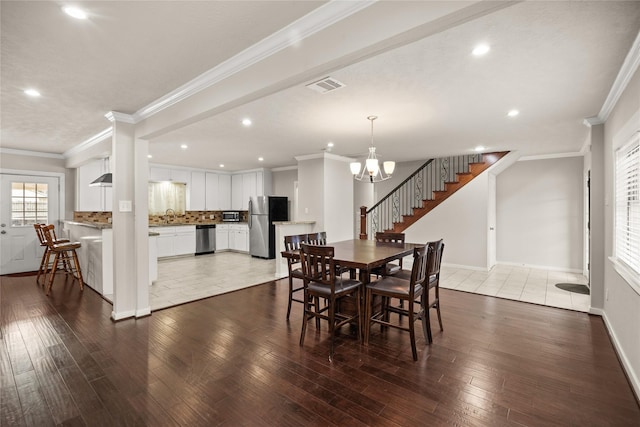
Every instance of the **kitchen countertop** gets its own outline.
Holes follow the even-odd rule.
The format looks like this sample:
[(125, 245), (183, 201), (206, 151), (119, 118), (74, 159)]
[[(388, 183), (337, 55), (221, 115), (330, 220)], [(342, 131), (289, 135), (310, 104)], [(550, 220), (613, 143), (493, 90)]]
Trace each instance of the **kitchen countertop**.
[(275, 221), (274, 220), (273, 225), (289, 225), (308, 224), (315, 224), (316, 221)]
[[(65, 220), (64, 222), (68, 224), (75, 225), (83, 226), (97, 229), (101, 230), (106, 229), (112, 229), (112, 224), (108, 223), (85, 222), (81, 221), (77, 221)], [(194, 224), (182, 224), (175, 223), (171, 224), (150, 225), (149, 228), (160, 226), (167, 226), (190, 225), (196, 225)], [(149, 236), (159, 236), (159, 233), (153, 231), (149, 231)]]

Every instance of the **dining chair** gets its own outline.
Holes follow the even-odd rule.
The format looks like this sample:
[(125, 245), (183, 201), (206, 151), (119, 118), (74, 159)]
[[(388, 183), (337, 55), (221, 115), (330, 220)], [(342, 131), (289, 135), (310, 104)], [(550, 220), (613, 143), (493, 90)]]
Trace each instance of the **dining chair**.
[[(305, 303), (302, 299), (294, 297), (296, 293), (305, 289), (303, 284), (297, 287), (294, 287), (294, 278), (303, 281), (304, 277), (300, 260), (289, 257), (287, 258), (288, 270), (289, 276), (288, 274), (289, 289), (287, 313), (286, 319), (289, 319), (292, 305), (293, 302)], [(306, 233), (301, 235), (292, 235), (284, 237), (284, 245), (286, 251), (300, 251), (300, 244), (307, 241), (307, 237)]]
[[(40, 246), (44, 248), (43, 254), (36, 278), (36, 282), (39, 283), (40, 276), (43, 275), (45, 276), (45, 283), (46, 281), (46, 274), (49, 269), (50, 265), (50, 254), (49, 249), (44, 232), (42, 228), (46, 226), (46, 224), (35, 223), (34, 226), (35, 231), (39, 241)], [(50, 232), (53, 240), (55, 244), (67, 243), (70, 240), (66, 239), (60, 239), (56, 236), (55, 232), (55, 228), (52, 228)], [(68, 270), (68, 266), (65, 260), (64, 264), (65, 270)]]
[[(425, 325), (429, 343), (432, 343), (432, 337), (431, 324), (429, 314), (429, 309), (436, 309), (440, 330), (443, 331), (442, 317), (441, 317), (439, 293), (439, 285), (441, 262), (444, 249), (444, 244), (443, 239), (436, 241), (428, 242), (427, 245), (431, 248), (430, 257), (427, 263), (427, 273), (428, 281), (427, 290), (424, 301), (424, 305), (426, 321)], [(393, 276), (405, 280), (410, 280), (411, 274), (411, 270), (402, 270)]]
[[(81, 291), (84, 285), (82, 273), (76, 251), (82, 245), (78, 242), (72, 242), (56, 243), (54, 225), (50, 224), (41, 228), (48, 248), (48, 252), (46, 264), (48, 265), (50, 256), (54, 255), (52, 266), (48, 274), (48, 282), (45, 294), (49, 295), (52, 288), (54, 279), (59, 265), (62, 261), (66, 274), (71, 274), (73, 278), (78, 280)], [(45, 275), (45, 282), (47, 281)]]
[[(417, 354), (415, 334), (415, 320), (422, 319), (424, 337), (428, 340), (425, 318), (425, 290), (427, 263), (430, 255), (433, 250), (428, 244), (414, 248), (413, 263), (410, 280), (406, 280), (393, 276), (384, 276), (366, 286), (365, 307), (365, 331), (364, 344), (368, 346), (372, 322), (409, 332), (410, 337), (413, 360), (417, 360)], [(392, 323), (388, 315), (388, 311), (400, 312), (409, 318), (405, 326), (401, 316), (397, 323)], [(392, 307), (389, 302), (392, 297), (407, 302), (407, 307)], [(378, 311), (373, 312), (372, 304), (375, 296), (380, 296), (382, 301)]]
[[(375, 237), (376, 242), (387, 243), (405, 243), (405, 233), (387, 232), (376, 232)], [(387, 263), (383, 266), (377, 267), (372, 270), (372, 273), (378, 276), (383, 276), (392, 275), (402, 270), (403, 266), (402, 262), (403, 262), (402, 258), (399, 259), (397, 264), (395, 263)]]
[[(322, 231), (322, 232), (311, 233), (307, 234), (307, 240), (309, 244), (316, 245), (327, 245), (327, 236), (326, 232)], [(340, 276), (348, 271), (350, 274), (350, 278), (355, 280), (356, 274), (356, 270), (341, 266), (336, 263), (336, 275)]]
[[(330, 246), (320, 246), (301, 243), (301, 255), (304, 289), (304, 313), (300, 341), (300, 346), (304, 345), (305, 334), (308, 321), (312, 319), (323, 319), (328, 321), (330, 337), (330, 348), (329, 361), (333, 360), (335, 341), (335, 331), (344, 325), (356, 321), (358, 338), (361, 339), (360, 304), (362, 282), (352, 279), (346, 279), (336, 275), (336, 268), (334, 258), (334, 248)], [(338, 303), (348, 296), (354, 297), (356, 313), (347, 313), (340, 309), (345, 305)], [(327, 304), (321, 308), (316, 304), (312, 304), (312, 299), (324, 298)]]

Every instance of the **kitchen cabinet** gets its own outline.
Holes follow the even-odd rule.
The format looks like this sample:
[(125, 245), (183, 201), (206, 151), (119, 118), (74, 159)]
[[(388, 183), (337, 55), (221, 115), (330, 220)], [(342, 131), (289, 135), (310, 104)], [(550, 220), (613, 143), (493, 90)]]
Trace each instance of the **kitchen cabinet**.
[(219, 175), (215, 173), (206, 172), (206, 210), (220, 210), (219, 197)]
[[(243, 206), (243, 174), (235, 174), (231, 176), (231, 210), (243, 210), (247, 209)], [(248, 204), (248, 198), (247, 201)]]
[(92, 187), (88, 185), (102, 175), (108, 172), (108, 160), (104, 159), (99, 159), (83, 165), (76, 169), (76, 211), (111, 211), (112, 207), (112, 187)]
[(189, 199), (187, 202), (187, 209), (192, 210), (201, 211), (206, 209), (206, 177), (205, 172), (193, 171), (191, 174), (191, 180), (189, 188)]
[(216, 251), (227, 250), (229, 249), (229, 225), (225, 224), (217, 224), (216, 229)]
[(231, 175), (227, 174), (220, 174), (218, 178), (218, 202), (220, 210), (231, 210)]
[(229, 249), (236, 251), (245, 252), (249, 252), (249, 234), (248, 225), (244, 224), (239, 224), (235, 225), (230, 225), (229, 234)]
[(157, 239), (157, 253), (158, 257), (168, 257), (173, 256), (195, 254), (196, 245), (195, 226), (167, 226), (165, 227), (153, 227), (153, 231), (160, 233)]
[(150, 167), (149, 174), (149, 181), (171, 181), (183, 183), (190, 184), (191, 176), (191, 171), (182, 169), (174, 169), (158, 167)]

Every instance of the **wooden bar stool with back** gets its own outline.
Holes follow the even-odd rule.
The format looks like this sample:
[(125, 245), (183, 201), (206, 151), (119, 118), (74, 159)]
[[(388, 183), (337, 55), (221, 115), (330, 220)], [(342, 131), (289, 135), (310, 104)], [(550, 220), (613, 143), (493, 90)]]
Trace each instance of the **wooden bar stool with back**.
[(73, 278), (78, 280), (80, 286), (80, 290), (83, 290), (84, 284), (80, 266), (76, 251), (82, 245), (78, 242), (72, 242), (56, 243), (54, 225), (50, 224), (40, 228), (47, 244), (46, 257), (45, 265), (48, 266), (50, 256), (54, 254), (54, 259), (49, 273), (48, 282), (45, 275), (45, 282), (47, 282), (46, 295), (50, 294), (57, 269), (61, 262), (67, 274), (71, 274)]

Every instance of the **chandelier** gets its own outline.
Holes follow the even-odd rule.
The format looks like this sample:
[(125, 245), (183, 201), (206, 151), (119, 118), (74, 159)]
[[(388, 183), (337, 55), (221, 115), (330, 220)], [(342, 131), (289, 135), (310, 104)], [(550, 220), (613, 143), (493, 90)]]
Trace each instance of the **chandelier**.
[(363, 168), (361, 162), (354, 162), (350, 163), (350, 169), (356, 180), (361, 181), (367, 181), (374, 183), (384, 181), (390, 178), (395, 168), (395, 162), (391, 161), (384, 161), (381, 169), (378, 159), (376, 155), (376, 148), (373, 143), (373, 122), (379, 117), (375, 116), (368, 116), (367, 118), (371, 123), (371, 144), (369, 148), (369, 153)]

